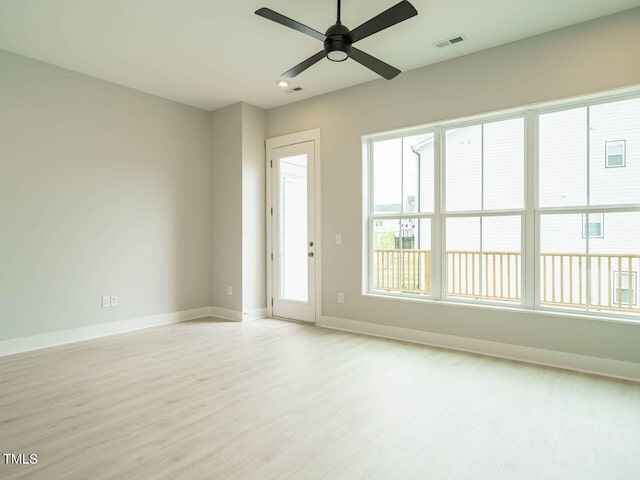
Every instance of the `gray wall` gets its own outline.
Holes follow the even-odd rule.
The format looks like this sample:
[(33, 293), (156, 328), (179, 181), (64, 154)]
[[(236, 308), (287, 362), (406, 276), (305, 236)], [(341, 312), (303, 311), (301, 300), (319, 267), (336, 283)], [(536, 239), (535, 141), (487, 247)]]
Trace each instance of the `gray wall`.
[[(212, 306), (238, 311), (242, 311), (242, 137), (243, 107), (241, 102), (215, 111), (211, 115), (211, 147), (212, 169), (211, 211), (212, 216)], [(227, 286), (232, 286), (233, 295), (227, 296)]]
[[(210, 117), (209, 113), (0, 50), (0, 340), (2, 340), (211, 305), (210, 220)], [(101, 309), (100, 297), (113, 294), (119, 295), (121, 304), (118, 308)]]
[[(324, 315), (408, 328), (629, 361), (640, 362), (640, 326), (565, 317), (368, 297), (361, 294), (362, 250), (362, 168), (361, 135), (421, 124), (633, 85), (640, 83), (640, 56), (636, 53), (640, 40), (640, 8), (405, 73), (390, 82), (380, 80), (267, 111), (267, 138), (321, 127), (323, 265), (323, 290), (322, 307)], [(343, 246), (335, 246), (333, 240), (336, 233), (343, 233)], [(337, 291), (345, 291), (345, 304), (336, 304)]]
[(257, 107), (243, 103), (242, 160), (242, 201), (243, 219), (242, 240), (243, 250), (242, 261), (243, 307), (244, 311), (266, 307), (266, 260), (265, 256), (266, 244), (265, 203), (265, 111)]
[[(266, 307), (265, 285), (266, 279), (265, 268), (265, 154), (264, 145), (265, 111), (259, 108), (245, 103), (238, 103), (212, 112), (212, 190), (211, 194), (213, 243), (212, 248), (212, 305), (237, 312)], [(232, 286), (232, 296), (227, 295), (227, 286)]]

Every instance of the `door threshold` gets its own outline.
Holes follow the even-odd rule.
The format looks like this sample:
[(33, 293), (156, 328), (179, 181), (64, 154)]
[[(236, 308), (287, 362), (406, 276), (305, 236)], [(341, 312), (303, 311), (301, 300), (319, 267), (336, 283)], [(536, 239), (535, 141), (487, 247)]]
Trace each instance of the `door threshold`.
[(269, 318), (291, 322), (310, 326), (316, 326), (316, 322), (314, 321), (308, 321), (283, 317), (273, 316), (273, 315), (269, 317)]

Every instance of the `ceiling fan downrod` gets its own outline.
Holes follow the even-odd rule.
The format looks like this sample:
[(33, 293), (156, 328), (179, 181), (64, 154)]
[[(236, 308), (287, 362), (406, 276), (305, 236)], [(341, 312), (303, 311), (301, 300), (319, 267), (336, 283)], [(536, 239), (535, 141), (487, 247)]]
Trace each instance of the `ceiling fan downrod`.
[(350, 30), (341, 23), (341, 1), (337, 0), (337, 23), (329, 28), (325, 33), (326, 39), (324, 42), (324, 48), (328, 59), (335, 62), (340, 62), (348, 60), (351, 48), (351, 43)]

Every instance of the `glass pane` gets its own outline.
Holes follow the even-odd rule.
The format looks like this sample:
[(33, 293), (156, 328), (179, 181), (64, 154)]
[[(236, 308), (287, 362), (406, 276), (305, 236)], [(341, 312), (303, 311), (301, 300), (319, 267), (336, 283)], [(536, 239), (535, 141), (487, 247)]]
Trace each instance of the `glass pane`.
[(445, 156), (446, 172), (446, 190), (445, 194), (447, 211), (469, 211), (481, 209), (482, 177), (481, 169), (482, 165), (482, 127), (479, 125), (470, 127), (446, 130), (446, 152)]
[[(602, 238), (589, 238), (590, 282), (590, 310), (601, 311), (616, 311), (624, 313), (640, 313), (640, 307), (638, 303), (638, 292), (636, 282), (637, 275), (640, 270), (640, 211), (624, 213), (608, 213), (604, 214), (605, 229)], [(590, 218), (602, 214), (588, 214)]]
[(482, 218), (482, 237), (483, 275), (482, 288), (483, 299), (496, 301), (521, 302), (521, 216), (493, 216)]
[(479, 298), (480, 290), (480, 217), (465, 217), (463, 218), (446, 218), (446, 258), (447, 278), (446, 295), (456, 297)]
[[(598, 205), (629, 204), (640, 203), (640, 127), (640, 99), (633, 99), (590, 107), (590, 169), (589, 173), (590, 191), (590, 205)], [(628, 157), (624, 159), (625, 144)]]
[(307, 204), (307, 158), (306, 154), (284, 157), (279, 160), (280, 190), (279, 214), (280, 226), (280, 297), (284, 299), (302, 301), (308, 301), (308, 270), (307, 243), (308, 239)]
[(418, 184), (419, 178), (419, 157), (411, 150), (410, 146), (412, 142), (408, 137), (402, 138), (403, 150), (402, 174), (403, 178), (402, 192), (403, 200), (403, 213), (416, 213), (418, 210), (418, 194), (419, 188)]
[(404, 141), (405, 151), (405, 159), (411, 156), (417, 157), (417, 163), (419, 184), (417, 204), (420, 212), (433, 212), (434, 208), (434, 134), (432, 133), (408, 137), (405, 137)]
[(617, 155), (621, 156), (623, 154), (624, 150), (624, 142), (620, 141), (616, 141), (618, 142), (607, 142), (608, 151), (608, 155)]
[(431, 219), (420, 219), (419, 222), (418, 238), (416, 242), (417, 251), (419, 268), (418, 266), (419, 274), (417, 275), (418, 281), (418, 290), (425, 295), (431, 295), (431, 258), (432, 254), (431, 243)]
[[(586, 305), (586, 280), (587, 264), (586, 259), (587, 239), (582, 237), (582, 214), (553, 214), (540, 216), (540, 300), (543, 305), (584, 309)], [(590, 246), (594, 243), (591, 239)]]
[(426, 295), (430, 295), (431, 275), (431, 223), (430, 219), (403, 219), (400, 221), (401, 231), (401, 239), (396, 240), (395, 245), (396, 249), (400, 250), (400, 254), (402, 261), (402, 279), (401, 290), (406, 293), (410, 293)]
[(402, 210), (402, 138), (388, 140), (375, 142), (373, 145), (373, 192), (374, 214), (383, 214), (400, 213)]
[(483, 144), (484, 151), (483, 162), (484, 173), (483, 178), (484, 183), (483, 196), (483, 209), (490, 210), (524, 208), (524, 118), (517, 118), (510, 120), (485, 124)]
[(387, 220), (373, 219), (373, 290), (396, 291), (401, 291), (400, 273), (400, 255), (401, 231), (400, 227), (401, 223), (399, 220)]
[(587, 204), (587, 108), (581, 108), (540, 115), (539, 120), (539, 203), (540, 207), (580, 206)]

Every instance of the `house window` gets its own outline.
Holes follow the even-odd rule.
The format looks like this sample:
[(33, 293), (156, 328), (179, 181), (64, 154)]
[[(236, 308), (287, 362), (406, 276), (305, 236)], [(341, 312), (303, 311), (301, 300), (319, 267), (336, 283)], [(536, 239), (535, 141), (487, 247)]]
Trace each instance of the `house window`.
[(444, 167), (445, 174), (443, 215), (445, 232), (445, 251), (443, 261), (446, 281), (443, 296), (454, 298), (487, 302), (506, 302), (521, 303), (521, 245), (522, 216), (524, 212), (524, 117), (517, 117), (512, 119), (489, 122), (445, 130)]
[[(625, 140), (610, 141), (614, 138), (634, 139), (640, 119), (640, 93), (634, 98), (596, 99), (579, 103), (444, 122), (406, 132), (388, 132), (364, 137), (366, 219), (364, 241), (367, 260), (363, 268), (365, 293), (405, 296), (412, 295), (457, 302), (520, 305), (530, 309), (552, 309), (601, 315), (630, 314), (640, 317), (640, 304), (636, 272), (640, 272), (640, 171), (632, 163), (619, 175), (602, 167), (603, 152), (609, 167), (626, 166)], [(607, 217), (607, 238), (604, 234), (604, 213)]]
[[(539, 229), (537, 233), (539, 246), (539, 301), (541, 306), (557, 309), (562, 308), (601, 313), (639, 311), (619, 299), (624, 296), (627, 301), (632, 293), (630, 288), (625, 289), (624, 279), (618, 278), (619, 288), (612, 281), (613, 271), (638, 271), (640, 259), (638, 239), (640, 234), (640, 212), (635, 205), (640, 199), (639, 185), (640, 171), (630, 170), (621, 175), (614, 175), (602, 167), (602, 153), (606, 155), (607, 167), (624, 166), (624, 141), (612, 141), (608, 139), (630, 137), (640, 119), (640, 99), (635, 98), (543, 112), (538, 115), (538, 197)], [(607, 235), (604, 234), (604, 209), (607, 215)]]
[(370, 266), (369, 290), (386, 293), (401, 293), (427, 296), (431, 294), (431, 226), (434, 208), (434, 183), (433, 179), (434, 143), (433, 131), (418, 134), (399, 136), (370, 142), (371, 199), (369, 204)]
[(613, 283), (612, 296), (613, 300), (612, 303), (617, 306), (623, 307), (631, 305), (637, 305), (636, 286), (637, 276), (637, 272), (621, 271), (612, 271)]
[(620, 140), (618, 141), (607, 141), (605, 145), (606, 155), (605, 165), (607, 168), (622, 167), (626, 165), (626, 140)]
[(588, 214), (582, 214), (582, 238), (604, 238), (604, 213), (590, 213)]

